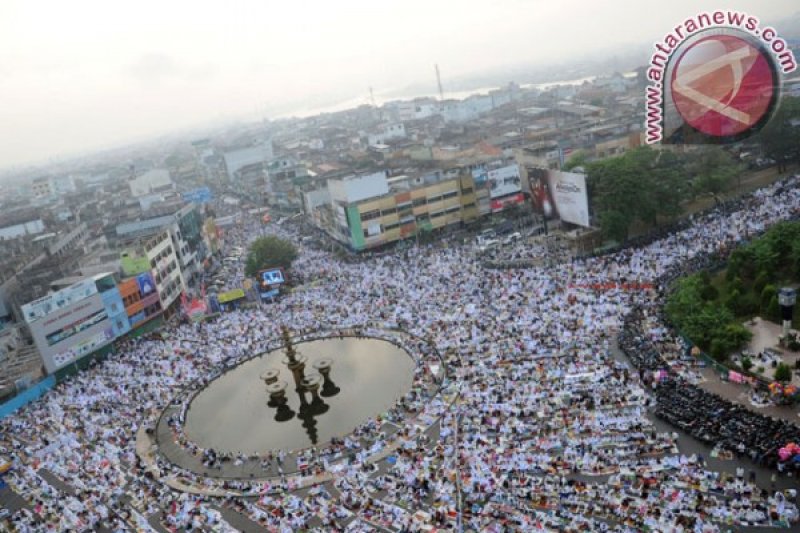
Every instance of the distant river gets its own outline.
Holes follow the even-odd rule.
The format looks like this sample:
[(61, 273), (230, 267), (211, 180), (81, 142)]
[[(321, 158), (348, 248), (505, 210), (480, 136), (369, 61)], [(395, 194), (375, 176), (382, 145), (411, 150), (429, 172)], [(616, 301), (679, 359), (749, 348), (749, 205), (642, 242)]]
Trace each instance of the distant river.
[[(362, 95), (333, 105), (317, 107), (299, 111), (286, 115), (300, 117), (313, 116), (319, 114), (336, 112), (354, 108), (362, 105), (371, 103), (368, 95)], [(376, 92), (374, 96), (376, 105), (380, 106), (390, 101), (403, 100), (410, 100), (415, 98), (426, 97), (437, 98), (439, 94), (433, 92), (412, 94), (395, 93), (390, 91), (383, 93)], [(586, 81), (593, 81), (598, 76), (589, 76), (582, 78), (541, 83), (521, 84), (522, 89), (534, 88), (545, 90), (560, 85), (579, 85)], [(500, 87), (486, 87), (460, 91), (444, 91), (444, 99), (455, 99), (462, 100), (473, 95), (487, 94)], [(626, 77), (632, 73), (625, 73)]]

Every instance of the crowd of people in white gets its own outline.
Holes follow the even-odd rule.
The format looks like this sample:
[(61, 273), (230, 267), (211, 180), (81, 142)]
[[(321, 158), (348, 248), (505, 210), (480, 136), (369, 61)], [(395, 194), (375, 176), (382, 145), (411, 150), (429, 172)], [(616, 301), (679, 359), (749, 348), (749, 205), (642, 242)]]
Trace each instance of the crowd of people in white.
[[(799, 511), (791, 493), (766, 490), (740, 475), (727, 475), (709, 469), (701, 456), (679, 454), (675, 433), (659, 432), (649, 417), (657, 399), (643, 372), (648, 366), (614, 357), (616, 337), (633, 308), (645, 313), (656, 331), (658, 290), (625, 290), (655, 283), (677, 266), (754, 236), (775, 222), (800, 215), (800, 176), (757, 191), (731, 211), (716, 210), (693, 220), (686, 228), (645, 245), (594, 258), (578, 259), (555, 266), (491, 271), (476, 261), (469, 247), (448, 240), (345, 263), (330, 253), (304, 247), (292, 268), (298, 287), (275, 303), (232, 311), (202, 325), (171, 325), (163, 334), (120, 343), (106, 361), (62, 383), (39, 400), (1, 421), (3, 445), (15, 460), (8, 484), (28, 502), (28, 508), (12, 516), (17, 531), (235, 531), (233, 517), (242, 517), (266, 531), (426, 531), (461, 528), (466, 531), (722, 531), (731, 525), (796, 526)], [(282, 477), (269, 482), (209, 482), (161, 459), (152, 473), (135, 453), (138, 428), (150, 428), (179, 391), (191, 382), (214, 374), (225, 365), (269, 348), (284, 323), (295, 333), (375, 325), (403, 330), (434, 345), (447, 362), (457, 400), (430, 404), (430, 427), (404, 433), (401, 445), (384, 460), (371, 462), (366, 454), (353, 454), (345, 461), (324, 461), (317, 453), (314, 468), (330, 476), (330, 482), (299, 490)], [(243, 245), (260, 233), (277, 233), (299, 242), (298, 228), (263, 224), (256, 218), (225, 234), (228, 245)], [(192, 495), (171, 490), (163, 481), (181, 476), (212, 488), (235, 489), (249, 496)], [(674, 373), (690, 377), (691, 371), (675, 360)]]

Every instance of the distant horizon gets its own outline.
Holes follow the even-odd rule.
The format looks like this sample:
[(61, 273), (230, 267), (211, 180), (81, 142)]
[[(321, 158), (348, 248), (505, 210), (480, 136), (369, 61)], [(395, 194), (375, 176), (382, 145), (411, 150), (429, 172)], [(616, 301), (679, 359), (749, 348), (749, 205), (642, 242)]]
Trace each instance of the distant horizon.
[[(117, 144), (89, 149), (84, 152), (65, 155), (58, 161), (49, 162), (45, 161), (23, 163), (13, 167), (0, 167), (2, 173), (13, 173), (15, 168), (20, 171), (72, 161), (109, 151), (121, 150), (154, 141), (160, 137), (181, 137), (189, 135), (189, 130), (216, 129), (234, 126), (237, 122), (256, 123), (261, 117), (253, 117), (249, 120), (242, 117), (232, 117), (227, 119), (221, 119), (219, 123), (209, 123), (153, 135), (148, 135), (140, 139), (134, 139)], [(271, 121), (300, 120), (314, 116), (351, 110), (368, 103), (368, 97), (354, 96), (348, 99), (310, 109), (299, 109), (273, 117), (264, 117)], [(425, 93), (398, 95), (400, 93), (408, 93), (409, 89), (394, 88), (382, 93), (376, 93), (376, 103), (379, 108), (387, 103), (397, 101), (409, 101), (419, 98), (439, 98), (436, 94), (429, 91)], [(444, 90), (445, 98), (462, 100), (472, 95), (482, 94), (489, 91), (502, 88), (518, 81), (510, 80), (491, 86), (482, 86), (476, 80), (474, 88), (451, 91)], [(521, 83), (522, 87), (540, 86), (570, 85), (575, 83), (594, 79), (603, 75), (592, 75), (579, 78), (549, 81), (537, 83)], [(355, 103), (361, 99), (365, 100), (360, 103)], [(614, 72), (609, 72), (605, 75), (610, 75)], [(410, 87), (422, 85), (417, 84)]]
[[(461, 93), (514, 81), (525, 84), (540, 76), (550, 81), (575, 79), (575, 68), (625, 69), (646, 63), (651, 45), (676, 23), (703, 10), (720, 7), (706, 0), (678, 0), (655, 6), (611, 0), (600, 5), (579, 0), (564, 0), (557, 4), (533, 0), (498, 0), (490, 6), (476, 0), (464, 0), (458, 4), (392, 0), (379, 4), (357, 0), (341, 0), (334, 5), (314, 0), (298, 5), (248, 1), (227, 10), (181, 0), (165, 4), (144, 0), (134, 6), (114, 6), (95, 0), (78, 4), (46, 4), (47, 18), (37, 1), (8, 0), (0, 5), (0, 75), (0, 96), (7, 105), (0, 109), (0, 173), (18, 173), (166, 137), (185, 135), (192, 130), (213, 130), (242, 122), (298, 116), (369, 100), (369, 90), (398, 99), (435, 92), (434, 64), (440, 65), (445, 93)], [(728, 8), (758, 15), (786, 37), (800, 36), (797, 5), (787, 0), (730, 0)]]

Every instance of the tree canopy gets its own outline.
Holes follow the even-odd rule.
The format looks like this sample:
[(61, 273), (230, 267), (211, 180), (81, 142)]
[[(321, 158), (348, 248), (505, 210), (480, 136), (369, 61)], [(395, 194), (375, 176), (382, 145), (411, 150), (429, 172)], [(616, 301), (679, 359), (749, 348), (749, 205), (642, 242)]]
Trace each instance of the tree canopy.
[(627, 238), (631, 225), (638, 220), (648, 225), (655, 225), (659, 216), (672, 217), (680, 214), (682, 201), (686, 198), (688, 185), (684, 171), (684, 162), (674, 154), (667, 151), (658, 151), (648, 147), (640, 147), (621, 156), (590, 163), (586, 165), (590, 195), (595, 213), (599, 216), (601, 227), (606, 235), (613, 239), (623, 241)]
[(706, 289), (709, 281), (707, 276), (696, 274), (680, 281), (677, 290), (669, 297), (666, 309), (668, 314), (673, 321), (695, 344), (708, 351), (718, 360), (724, 360), (732, 352), (740, 348), (752, 338), (752, 334), (735, 320), (734, 314), (727, 306), (708, 298), (716, 296)]
[(292, 263), (298, 255), (296, 247), (289, 241), (273, 235), (266, 235), (258, 238), (251, 244), (245, 266), (245, 274), (249, 276), (255, 276), (260, 270), (278, 267), (289, 269)]
[(780, 324), (780, 310), (778, 302), (778, 289), (785, 284), (793, 285), (800, 277), (800, 221), (786, 221), (775, 225), (759, 238), (734, 250), (729, 257), (726, 270), (717, 277), (715, 286), (709, 273), (703, 272), (684, 278), (678, 282), (677, 288), (668, 298), (666, 310), (673, 322), (695, 343), (719, 359), (723, 359), (730, 353), (738, 349), (750, 338), (750, 333), (740, 324), (745, 320), (757, 315)]
[(785, 97), (772, 118), (754, 138), (758, 141), (765, 156), (774, 159), (778, 165), (779, 172), (786, 171), (788, 165), (791, 161), (800, 162), (800, 126), (797, 122), (800, 118), (800, 98), (794, 97)]
[(653, 149), (646, 146), (634, 149), (622, 155), (584, 164), (588, 175), (587, 184), (593, 211), (599, 220), (601, 228), (607, 237), (620, 241), (626, 240), (632, 225), (638, 223), (648, 227), (656, 226), (660, 219), (671, 219), (683, 213), (683, 201), (704, 193), (720, 193), (730, 186), (733, 178), (742, 170), (732, 155), (718, 147), (704, 147), (692, 152), (684, 153)]

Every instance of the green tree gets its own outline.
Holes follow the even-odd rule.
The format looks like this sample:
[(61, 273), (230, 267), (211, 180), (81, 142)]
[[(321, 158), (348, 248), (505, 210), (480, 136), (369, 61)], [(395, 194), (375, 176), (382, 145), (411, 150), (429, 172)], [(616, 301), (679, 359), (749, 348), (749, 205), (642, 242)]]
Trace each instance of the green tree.
[(702, 287), (701, 292), (701, 296), (704, 301), (713, 301), (717, 299), (719, 295), (718, 291), (712, 284), (707, 284)]
[(760, 310), (762, 314), (766, 315), (768, 314), (770, 305), (773, 298), (776, 298), (777, 293), (777, 289), (774, 285), (768, 284), (761, 291), (759, 300), (760, 304)]
[(728, 323), (714, 333), (715, 341), (721, 343), (725, 351), (726, 356), (731, 353), (740, 349), (748, 342), (752, 339), (752, 333), (742, 325), (737, 323)]
[(776, 381), (783, 382), (787, 382), (791, 380), (791, 369), (787, 364), (783, 363), (779, 363), (776, 368), (774, 373), (774, 377)]
[(297, 256), (297, 249), (291, 242), (273, 235), (268, 235), (257, 238), (250, 247), (245, 266), (245, 273), (249, 276), (255, 276), (258, 271), (268, 268), (280, 267), (288, 270)]
[(607, 237), (622, 241), (626, 239), (631, 225), (637, 220), (649, 226), (657, 225), (659, 217), (672, 218), (681, 213), (683, 200), (687, 197), (688, 188), (682, 158), (668, 151), (658, 151), (648, 147), (641, 147), (619, 156), (585, 164), (588, 176), (587, 183), (593, 209), (599, 216), (602, 228)]
[(780, 310), (778, 298), (777, 294), (771, 298), (765, 314), (770, 320), (777, 321), (780, 317)]
[(733, 156), (720, 147), (716, 146), (702, 148), (691, 154), (686, 168), (692, 176), (693, 190), (695, 195), (706, 193), (717, 195), (729, 188), (734, 177), (742, 172), (741, 166)]
[(758, 294), (760, 294), (770, 281), (770, 276), (768, 272), (762, 270), (757, 276), (753, 284), (753, 290)]
[(753, 364), (752, 360), (748, 357), (743, 357), (741, 361), (741, 366), (744, 371), (749, 372), (753, 366)]
[(620, 210), (606, 210), (600, 213), (600, 226), (603, 233), (606, 237), (621, 242), (627, 240), (632, 219), (628, 214)]
[(565, 162), (562, 168), (565, 171), (569, 171), (577, 167), (585, 167), (588, 161), (588, 156), (585, 151), (581, 150), (575, 150)]

